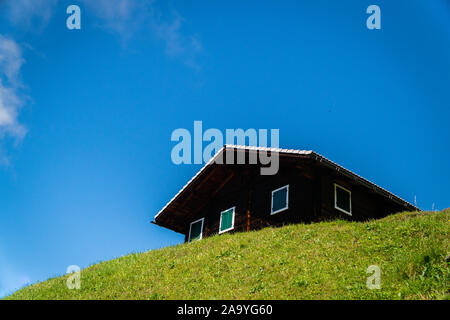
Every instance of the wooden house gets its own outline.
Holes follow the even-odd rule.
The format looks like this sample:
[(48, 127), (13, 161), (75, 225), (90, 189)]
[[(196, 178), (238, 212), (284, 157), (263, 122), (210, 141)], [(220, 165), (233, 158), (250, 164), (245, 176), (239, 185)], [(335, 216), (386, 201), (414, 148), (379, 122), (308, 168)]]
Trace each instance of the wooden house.
[[(185, 241), (190, 241), (214, 234), (254, 230), (267, 226), (277, 226), (290, 223), (307, 223), (338, 218), (360, 221), (375, 218), (380, 218), (390, 214), (402, 211), (414, 211), (419, 209), (401, 198), (312, 151), (226, 145), (181, 189), (155, 217), (153, 223), (185, 235)], [(249, 157), (253, 153), (257, 153), (263, 151), (278, 154), (279, 168), (276, 175), (260, 175), (261, 164), (240, 164), (216, 161), (221, 157), (226, 153), (232, 153), (235, 160), (239, 154)]]

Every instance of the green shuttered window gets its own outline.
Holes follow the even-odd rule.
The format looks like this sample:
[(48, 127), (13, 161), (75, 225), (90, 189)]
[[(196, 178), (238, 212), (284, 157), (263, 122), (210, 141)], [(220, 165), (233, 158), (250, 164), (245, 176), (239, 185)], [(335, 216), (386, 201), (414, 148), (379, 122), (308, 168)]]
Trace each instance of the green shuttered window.
[(190, 227), (189, 238), (189, 242), (193, 241), (194, 240), (198, 240), (202, 239), (203, 227), (204, 218), (202, 218), (198, 220), (191, 223)]
[(234, 228), (234, 223), (235, 207), (234, 207), (232, 208), (231, 208), (221, 212), (220, 220), (220, 224), (219, 233), (222, 233), (230, 230)]
[(288, 201), (289, 185), (280, 188), (273, 191), (272, 192), (271, 210), (271, 214), (274, 214), (285, 210), (288, 209)]
[(352, 215), (351, 197), (351, 193), (350, 190), (348, 190), (336, 184), (335, 185), (335, 208), (349, 215)]

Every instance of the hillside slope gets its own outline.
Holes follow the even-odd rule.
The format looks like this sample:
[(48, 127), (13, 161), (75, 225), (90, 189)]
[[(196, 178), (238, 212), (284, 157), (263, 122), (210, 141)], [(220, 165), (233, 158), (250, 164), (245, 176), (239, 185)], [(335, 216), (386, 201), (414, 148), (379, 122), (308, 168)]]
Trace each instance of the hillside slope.
[[(281, 228), (269, 228), (248, 233), (226, 234), (210, 237), (194, 243), (184, 244), (138, 254), (132, 254), (91, 266), (81, 272), (81, 290), (69, 290), (66, 286), (67, 276), (52, 279), (26, 287), (11, 295), (8, 299), (435, 299), (448, 298), (450, 268), (445, 259), (449, 253), (449, 210), (441, 212), (401, 213), (365, 223), (340, 221), (285, 226)], [(381, 272), (381, 290), (370, 290), (366, 287), (367, 269), (371, 265), (379, 265)]]

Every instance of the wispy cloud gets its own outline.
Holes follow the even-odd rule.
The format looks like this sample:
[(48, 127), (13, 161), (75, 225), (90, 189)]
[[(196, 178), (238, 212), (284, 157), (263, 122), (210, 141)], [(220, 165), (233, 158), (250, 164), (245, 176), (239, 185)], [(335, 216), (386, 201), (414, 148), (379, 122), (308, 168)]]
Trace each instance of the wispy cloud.
[(184, 20), (177, 12), (174, 12), (174, 18), (170, 21), (158, 20), (155, 16), (152, 20), (152, 28), (158, 38), (164, 42), (165, 46), (165, 51), (168, 56), (175, 57), (181, 57), (188, 66), (198, 69), (200, 67), (197, 63), (197, 55), (203, 51), (201, 42), (196, 35), (183, 35), (181, 31), (182, 24)]
[(94, 1), (90, 0), (81, 0), (85, 8), (96, 15), (100, 20), (100, 26), (108, 30), (119, 33), (123, 37), (127, 39), (136, 31), (143, 22), (144, 18), (148, 13), (151, 8), (152, 0), (147, 1), (131, 0), (98, 0)]
[(53, 14), (53, 10), (58, 0), (6, 0), (6, 10), (8, 14), (8, 17), (11, 22), (16, 25), (23, 25), (29, 28), (33, 28), (33, 29), (45, 27)]
[[(23, 99), (19, 93), (22, 87), (20, 80), (20, 69), (24, 62), (20, 48), (14, 40), (0, 35), (0, 140), (7, 136), (13, 137), (16, 141), (20, 141), (26, 134), (26, 128), (21, 124), (19, 122), (18, 118), (19, 112), (24, 103)], [(5, 162), (5, 159), (0, 159), (4, 162)]]
[(99, 0), (95, 1), (87, 0), (82, 0), (86, 7), (96, 13), (103, 23), (103, 27), (119, 34), (124, 39), (128, 41), (136, 31), (148, 29), (153, 35), (157, 39), (163, 43), (165, 52), (169, 57), (181, 59), (186, 65), (195, 69), (199, 69), (198, 56), (203, 50), (200, 39), (195, 35), (185, 34), (182, 29), (184, 18), (177, 11), (172, 10), (171, 18), (167, 18), (152, 0), (147, 1), (131, 0)]
[[(203, 49), (198, 36), (185, 33), (183, 29), (184, 18), (176, 11), (172, 9), (170, 17), (165, 16), (154, 0), (78, 0), (82, 5), (82, 22), (85, 9), (87, 14), (93, 13), (99, 20), (98, 25), (106, 30), (119, 34), (122, 40), (127, 43), (137, 30), (147, 31), (163, 43), (165, 53), (170, 57), (179, 59), (192, 68), (199, 69), (198, 56)], [(13, 24), (40, 30), (46, 26), (54, 13), (58, 0), (7, 0), (6, 10), (9, 19)]]

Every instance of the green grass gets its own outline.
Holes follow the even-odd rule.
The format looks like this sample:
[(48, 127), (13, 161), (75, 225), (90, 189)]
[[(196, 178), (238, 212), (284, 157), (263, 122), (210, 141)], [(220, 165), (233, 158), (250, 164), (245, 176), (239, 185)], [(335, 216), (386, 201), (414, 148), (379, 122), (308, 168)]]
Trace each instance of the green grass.
[[(378, 220), (363, 222), (334, 221), (311, 224), (290, 225), (279, 228), (268, 228), (258, 231), (213, 236), (194, 243), (179, 245), (137, 254), (132, 254), (94, 265), (81, 271), (81, 290), (69, 290), (66, 286), (67, 276), (52, 279), (23, 288), (6, 299), (449, 299), (449, 267), (445, 259), (449, 252), (449, 210), (441, 212), (401, 213)], [(366, 287), (367, 269), (371, 265), (378, 265), (381, 270), (381, 289), (370, 290)]]

